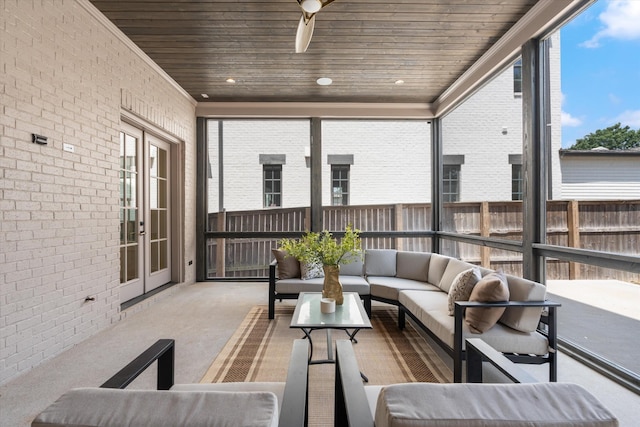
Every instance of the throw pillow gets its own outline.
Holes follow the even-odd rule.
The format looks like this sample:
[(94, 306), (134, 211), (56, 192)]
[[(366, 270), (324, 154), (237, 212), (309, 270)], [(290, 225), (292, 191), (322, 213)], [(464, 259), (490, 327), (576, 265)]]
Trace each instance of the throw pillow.
[[(468, 301), (487, 302), (500, 302), (509, 300), (509, 291), (505, 274), (501, 271), (490, 273), (481, 279), (474, 287)], [(487, 308), (484, 307), (480, 308), (467, 308), (465, 315), (465, 320), (469, 327), (472, 333), (480, 334), (488, 330), (495, 325), (505, 311), (506, 307)]]
[(479, 268), (471, 268), (458, 274), (454, 279), (448, 293), (448, 313), (450, 316), (454, 316), (454, 305), (455, 301), (468, 301), (474, 287), (481, 278), (481, 274)]
[(272, 253), (277, 261), (277, 269), (278, 279), (283, 279), (300, 278), (300, 263), (295, 257), (289, 256), (287, 252), (283, 250), (277, 249), (272, 249)]
[(301, 262), (300, 265), (301, 274), (300, 276), (302, 280), (306, 280), (320, 277), (324, 277), (324, 271), (322, 265), (318, 263), (311, 263)]

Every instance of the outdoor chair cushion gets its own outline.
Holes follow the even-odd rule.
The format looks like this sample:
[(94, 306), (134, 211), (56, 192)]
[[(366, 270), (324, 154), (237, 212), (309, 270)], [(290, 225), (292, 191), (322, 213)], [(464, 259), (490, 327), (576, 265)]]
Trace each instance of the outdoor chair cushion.
[(456, 384), (408, 383), (382, 387), (378, 396), (375, 412), (375, 427), (412, 427), (427, 426), (450, 427), (482, 427), (490, 425), (516, 427), (536, 427), (551, 426), (555, 427), (618, 426), (617, 420), (596, 398), (579, 385), (558, 383), (512, 384)]
[(278, 402), (276, 394), (269, 392), (175, 391), (143, 390), (128, 390), (101, 388), (80, 388), (70, 390), (36, 417), (30, 426), (35, 427), (112, 427), (135, 426), (171, 427), (180, 426), (217, 426), (224, 425), (278, 427), (279, 418)]

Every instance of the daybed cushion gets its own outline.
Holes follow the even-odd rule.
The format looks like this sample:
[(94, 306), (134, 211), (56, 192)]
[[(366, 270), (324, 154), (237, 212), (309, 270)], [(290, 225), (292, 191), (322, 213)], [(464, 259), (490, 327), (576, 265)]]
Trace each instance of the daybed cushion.
[[(506, 277), (503, 272), (493, 272), (482, 278), (474, 287), (468, 300), (474, 302), (500, 302), (509, 300), (509, 289), (507, 284)], [(480, 334), (487, 331), (496, 324), (505, 311), (505, 307), (487, 308), (482, 307), (480, 308), (467, 308), (465, 314), (465, 321), (469, 326), (472, 332)]]
[(370, 286), (370, 292), (372, 296), (391, 300), (398, 301), (398, 297), (399, 291), (404, 290), (437, 291), (441, 292), (439, 288), (433, 285), (420, 281), (407, 279), (396, 277), (374, 276), (369, 276), (367, 280)]
[[(499, 322), (519, 331), (528, 332), (535, 331), (540, 320), (540, 316), (542, 312), (542, 308), (520, 308), (510, 307), (506, 309)], [(546, 296), (546, 287), (542, 284), (518, 277), (507, 275), (507, 280), (509, 287), (510, 301), (544, 301)]]
[(140, 426), (168, 427), (194, 425), (201, 426), (214, 426), (227, 425), (277, 427), (279, 417), (277, 396), (270, 392), (243, 392), (191, 391), (125, 390), (100, 388), (71, 389), (37, 416), (31, 427), (56, 427), (60, 426), (105, 427)]
[(389, 276), (391, 277), (396, 276), (396, 259), (397, 251), (388, 249), (369, 249), (365, 251), (365, 275), (370, 276)]
[(277, 261), (277, 275), (279, 279), (299, 278), (301, 276), (300, 265), (299, 261), (295, 257), (289, 256), (286, 251), (278, 249), (272, 249), (272, 253)]
[(417, 281), (426, 282), (428, 281), (428, 277), (430, 253), (416, 252), (398, 251), (396, 259), (396, 276), (400, 278), (409, 279)]
[(474, 287), (481, 278), (481, 273), (479, 268), (474, 267), (459, 273), (453, 281), (448, 293), (448, 313), (450, 316), (454, 316), (454, 305), (455, 301), (468, 301)]
[(538, 427), (549, 426), (557, 427), (580, 426), (618, 426), (617, 420), (595, 397), (579, 385), (562, 383), (512, 384), (455, 384), (408, 383), (385, 386), (381, 389), (377, 401), (375, 413), (375, 427), (410, 427), (427, 426), (450, 427), (470, 427), (494, 425)]

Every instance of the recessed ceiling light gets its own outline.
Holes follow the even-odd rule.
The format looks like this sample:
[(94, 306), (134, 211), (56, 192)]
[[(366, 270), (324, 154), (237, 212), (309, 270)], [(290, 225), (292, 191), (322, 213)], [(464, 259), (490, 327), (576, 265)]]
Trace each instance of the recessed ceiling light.
[(232, 84), (236, 83), (236, 80), (232, 78), (227, 78), (226, 81), (227, 83)]
[(396, 85), (401, 85), (405, 83), (405, 81), (401, 79), (397, 80), (395, 82)]
[(320, 77), (322, 78), (318, 78), (316, 82), (319, 85), (325, 86), (333, 84), (332, 83), (332, 79), (327, 77)]
[(200, 95), (202, 96), (200, 97), (207, 99), (210, 97), (206, 94), (204, 93)]

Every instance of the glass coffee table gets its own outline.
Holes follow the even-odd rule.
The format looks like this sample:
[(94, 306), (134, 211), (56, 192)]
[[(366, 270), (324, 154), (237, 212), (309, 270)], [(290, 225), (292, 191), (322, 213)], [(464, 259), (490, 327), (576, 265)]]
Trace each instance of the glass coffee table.
[[(354, 292), (343, 292), (344, 300), (343, 305), (336, 305), (335, 313), (322, 313), (320, 309), (322, 296), (321, 292), (306, 292), (300, 293), (291, 322), (290, 327), (301, 329), (310, 343), (309, 364), (335, 363), (331, 330), (336, 329), (345, 331), (351, 341), (357, 343), (355, 336), (361, 329), (372, 329), (371, 324), (358, 293)], [(323, 328), (326, 332), (327, 346), (327, 359), (313, 360), (313, 345), (310, 332)]]

